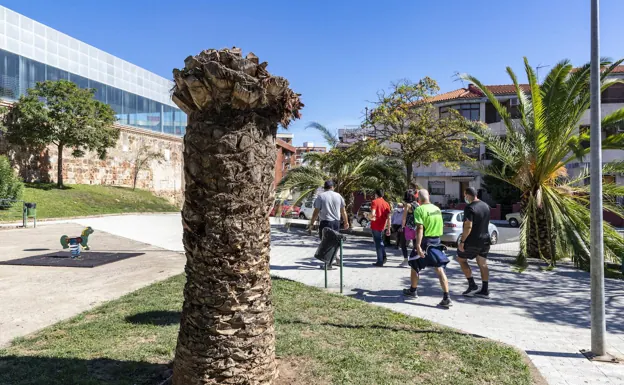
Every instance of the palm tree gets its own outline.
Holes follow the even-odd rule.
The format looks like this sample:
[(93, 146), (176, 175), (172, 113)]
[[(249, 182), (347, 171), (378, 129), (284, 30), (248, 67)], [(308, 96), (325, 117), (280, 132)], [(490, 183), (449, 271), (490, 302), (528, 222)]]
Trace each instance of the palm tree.
[[(499, 113), (506, 128), (506, 136), (499, 137), (484, 127), (477, 128), (474, 133), (501, 163), (503, 167), (482, 167), (481, 172), (513, 185), (522, 191), (521, 205), (524, 218), (521, 230), (521, 252), (517, 261), (525, 265), (527, 257), (546, 259), (553, 267), (557, 258), (571, 258), (578, 267), (589, 268), (590, 253), (589, 242), (590, 238), (589, 187), (582, 183), (590, 175), (586, 169), (575, 177), (569, 176), (566, 164), (580, 160), (590, 151), (587, 145), (590, 135), (579, 131), (579, 122), (590, 106), (590, 64), (575, 69), (567, 59), (555, 65), (540, 86), (533, 69), (525, 58), (525, 68), (530, 89), (530, 95), (525, 94), (512, 70), (508, 66), (507, 71), (514, 83), (519, 103), (519, 119), (512, 118), (510, 111), (477, 79), (471, 76), (464, 77), (480, 88)], [(624, 240), (610, 225), (604, 224), (605, 258), (612, 261), (624, 254)], [(615, 196), (624, 195), (624, 188), (611, 183), (604, 183), (604, 208), (623, 216), (624, 210), (615, 203)], [(603, 91), (620, 80), (606, 78), (623, 60), (611, 63), (604, 59), (601, 80)], [(624, 108), (603, 117), (602, 127), (606, 129), (624, 121)], [(603, 141), (603, 149), (624, 149), (624, 135), (618, 134), (609, 137)], [(606, 165), (607, 171), (622, 170), (622, 163)]]
[(258, 57), (251, 53), (243, 57), (239, 48), (217, 50), (211, 49), (187, 58), (183, 69), (173, 71), (175, 83), (172, 97), (175, 103), (188, 114), (189, 120), (184, 142), (184, 156), (186, 189), (182, 218), (184, 233), (183, 239), (187, 258), (183, 309), (174, 365), (173, 385), (192, 385), (222, 383), (237, 384), (246, 383), (271, 384), (276, 375), (274, 324), (269, 267), (270, 228), (268, 216), (273, 200), (274, 165), (276, 157), (275, 138), (279, 123), (286, 128), (292, 119), (299, 118), (299, 111), (303, 106), (298, 95), (291, 90), (286, 79), (270, 75), (266, 70), (267, 62), (259, 63)]
[(337, 134), (318, 122), (310, 122), (305, 128), (313, 128), (320, 132), (323, 138), (328, 145), (330, 149), (336, 148), (339, 143), (339, 138)]
[(344, 197), (348, 212), (351, 208), (354, 200), (354, 195), (359, 192), (370, 192), (378, 188), (382, 188), (387, 191), (390, 199), (403, 195), (405, 183), (402, 164), (395, 160), (386, 158), (378, 154), (379, 146), (371, 141), (357, 143), (345, 149), (335, 148), (326, 153), (310, 153), (305, 155), (306, 165), (291, 169), (278, 185), (278, 191), (285, 190), (296, 190), (302, 193), (297, 200), (299, 202), (308, 197), (324, 185), (324, 181), (331, 179), (335, 184), (335, 191), (339, 193)]

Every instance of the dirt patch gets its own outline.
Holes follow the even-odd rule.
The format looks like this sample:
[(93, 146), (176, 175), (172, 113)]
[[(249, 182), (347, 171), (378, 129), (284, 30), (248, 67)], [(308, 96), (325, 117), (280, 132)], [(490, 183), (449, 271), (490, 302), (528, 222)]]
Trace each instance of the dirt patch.
[(303, 357), (282, 357), (277, 359), (279, 374), (274, 383), (276, 385), (307, 385), (311, 384), (320, 385), (329, 385), (330, 381), (313, 375), (314, 364), (311, 358)]
[[(307, 385), (311, 384), (318, 385), (329, 385), (332, 383), (325, 378), (320, 378), (313, 374), (314, 367), (314, 363), (312, 359), (307, 357), (283, 357), (277, 359), (279, 373), (277, 378), (274, 382), (274, 385)], [(172, 379), (173, 371), (170, 369), (163, 372), (161, 376), (165, 380), (157, 385), (172, 385)]]

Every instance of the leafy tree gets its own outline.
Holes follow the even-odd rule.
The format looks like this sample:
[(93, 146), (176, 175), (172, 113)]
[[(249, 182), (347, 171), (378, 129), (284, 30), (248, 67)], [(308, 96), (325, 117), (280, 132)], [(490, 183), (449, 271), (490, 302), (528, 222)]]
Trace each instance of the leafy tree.
[(375, 141), (367, 141), (357, 143), (345, 149), (335, 148), (326, 153), (310, 153), (305, 155), (306, 165), (295, 168), (289, 171), (280, 182), (278, 186), (278, 191), (297, 189), (301, 194), (298, 201), (303, 200), (322, 187), (325, 181), (331, 179), (335, 184), (335, 191), (341, 194), (349, 211), (354, 201), (355, 194), (359, 192), (371, 192), (378, 188), (382, 188), (388, 192), (389, 199), (398, 198), (404, 193), (405, 183), (401, 164), (393, 159), (389, 159), (379, 154), (379, 149)]
[(269, 269), (270, 231), (268, 216), (274, 197), (274, 169), (276, 157), (275, 139), (279, 123), (286, 128), (291, 120), (300, 117), (299, 111), (303, 106), (298, 95), (291, 90), (286, 79), (268, 74), (266, 62), (261, 63), (252, 52), (243, 58), (240, 48), (204, 51), (185, 60), (185, 68), (174, 71), (173, 101), (190, 116), (184, 147), (185, 181), (185, 200), (182, 212), (183, 236), (187, 259), (183, 310), (174, 364), (173, 385), (272, 383), (276, 375), (274, 320)]
[[(23, 182), (19, 178), (6, 156), (0, 156), (0, 199), (20, 200), (23, 190)], [(3, 205), (0, 205), (1, 209)]]
[[(494, 201), (503, 204), (513, 204), (519, 202), (521, 198), (521, 192), (518, 188), (511, 184), (498, 178), (486, 174), (483, 178), (484, 186)], [(503, 163), (497, 158), (492, 160), (491, 168), (499, 173), (504, 173), (507, 177), (511, 177), (511, 172), (508, 168), (503, 172)]]
[(112, 126), (115, 121), (115, 113), (110, 106), (94, 99), (95, 89), (81, 89), (74, 83), (64, 80), (59, 81), (47, 81), (38, 83), (17, 101), (4, 118), (4, 124), (7, 130), (6, 137), (12, 144), (32, 146), (41, 146), (56, 145), (58, 152), (58, 175), (57, 183), (59, 188), (63, 188), (63, 179), (62, 175), (64, 150), (71, 149), (73, 157), (83, 157), (87, 151), (95, 151), (101, 159), (106, 159), (107, 149), (114, 146), (119, 136), (119, 131)]
[(390, 92), (380, 91), (378, 95), (376, 106), (372, 111), (366, 125), (375, 130), (375, 138), (386, 145), (389, 156), (399, 160), (404, 164), (407, 184), (412, 186), (413, 170), (414, 165), (428, 165), (434, 162), (444, 162), (448, 166), (453, 167), (459, 162), (466, 162), (472, 159), (464, 153), (463, 149), (472, 145), (467, 135), (473, 123), (469, 122), (451, 108), (447, 117), (440, 118), (437, 109), (429, 100), (438, 92), (439, 88), (435, 80), (426, 77), (415, 83), (405, 80), (392, 84)]
[(139, 173), (148, 166), (149, 166), (150, 162), (155, 161), (160, 162), (164, 159), (164, 155), (162, 153), (155, 151), (151, 151), (151, 148), (146, 143), (141, 143), (136, 153), (134, 161), (133, 178), (133, 190), (137, 189), (136, 188)]
[[(574, 178), (568, 175), (566, 165), (585, 156), (590, 151), (582, 144), (590, 139), (588, 134), (579, 132), (580, 120), (590, 107), (590, 64), (574, 69), (568, 60), (560, 61), (551, 71), (540, 85), (534, 71), (525, 57), (525, 69), (531, 91), (529, 96), (522, 90), (512, 69), (508, 67), (507, 71), (514, 83), (519, 103), (520, 119), (512, 119), (510, 112), (479, 80), (471, 76), (464, 77), (478, 86), (498, 111), (506, 128), (506, 136), (502, 137), (483, 127), (476, 127), (474, 134), (483, 141), (494, 157), (500, 161), (502, 167), (482, 167), (481, 172), (517, 187), (522, 193), (521, 201), (523, 218), (520, 237), (522, 249), (517, 262), (525, 265), (527, 257), (544, 259), (554, 266), (557, 258), (569, 257), (581, 268), (590, 268), (590, 234), (589, 187), (581, 183), (590, 175), (587, 169)], [(624, 240), (610, 225), (604, 223), (604, 247), (606, 261), (613, 261), (624, 255)], [(624, 187), (609, 183), (603, 183), (604, 207), (620, 216), (624, 216), (624, 209), (616, 204), (615, 197), (624, 195)], [(601, 87), (603, 91), (620, 80), (607, 77), (622, 60), (612, 63), (605, 60), (602, 64)], [(607, 129), (624, 121), (624, 109), (620, 109), (602, 118), (602, 128)], [(603, 149), (624, 149), (624, 134), (614, 134), (602, 142)], [(605, 164), (605, 172), (622, 172), (623, 163)]]

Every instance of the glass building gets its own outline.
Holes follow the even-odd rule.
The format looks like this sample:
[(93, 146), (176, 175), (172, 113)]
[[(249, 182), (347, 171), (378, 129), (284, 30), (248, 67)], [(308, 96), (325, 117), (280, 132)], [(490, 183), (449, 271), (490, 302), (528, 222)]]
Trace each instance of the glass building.
[(180, 136), (184, 135), (187, 119), (185, 113), (175, 106), (170, 97), (173, 82), (37, 22), (0, 5), (0, 99), (13, 102), (40, 81), (66, 79), (84, 88), (96, 89), (95, 98), (110, 105), (115, 110), (119, 124)]

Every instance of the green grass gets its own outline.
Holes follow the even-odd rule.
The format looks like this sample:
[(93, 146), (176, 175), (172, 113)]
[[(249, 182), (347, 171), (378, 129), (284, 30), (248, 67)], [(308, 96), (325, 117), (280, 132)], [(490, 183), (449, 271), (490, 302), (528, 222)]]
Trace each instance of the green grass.
[[(277, 355), (282, 363), (296, 363), (299, 384), (532, 384), (531, 374), (520, 351), (485, 339), (463, 334), (418, 318), (413, 318), (343, 296), (331, 294), (290, 281), (274, 279), (273, 294), (276, 312)], [(10, 347), (0, 350), (0, 384), (25, 385), (45, 384), (50, 385), (70, 384), (83, 385), (108, 384), (158, 384), (173, 358), (182, 303), (183, 276), (177, 276), (142, 289), (32, 335), (15, 340)]]
[[(26, 184), (22, 200), (37, 203), (37, 219), (55, 218), (136, 212), (172, 212), (179, 211), (179, 208), (171, 204), (163, 198), (158, 197), (147, 191), (122, 187), (95, 185), (69, 185), (62, 189), (57, 189), (53, 184)], [(15, 206), (7, 210), (0, 210), (0, 221), (11, 221), (20, 220), (22, 216), (20, 207)]]

